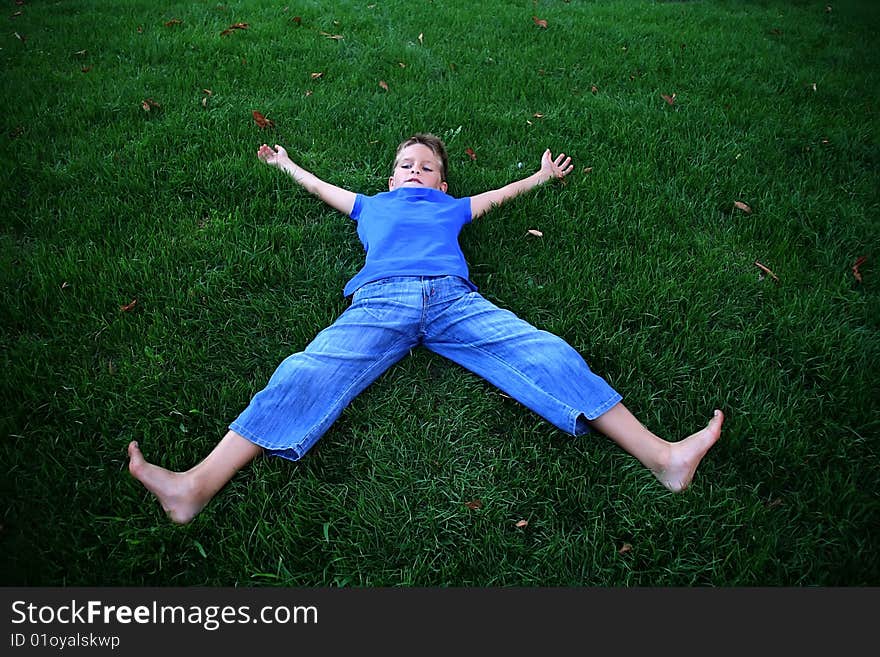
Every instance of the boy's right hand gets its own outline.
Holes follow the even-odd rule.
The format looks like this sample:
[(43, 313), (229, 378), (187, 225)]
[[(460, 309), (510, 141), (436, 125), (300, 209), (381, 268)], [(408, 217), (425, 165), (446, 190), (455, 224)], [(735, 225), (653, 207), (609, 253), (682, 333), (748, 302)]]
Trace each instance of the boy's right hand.
[(265, 144), (262, 144), (258, 151), (258, 158), (267, 164), (278, 167), (283, 167), (284, 164), (290, 162), (290, 159), (285, 149), (281, 146), (276, 144), (274, 149)]

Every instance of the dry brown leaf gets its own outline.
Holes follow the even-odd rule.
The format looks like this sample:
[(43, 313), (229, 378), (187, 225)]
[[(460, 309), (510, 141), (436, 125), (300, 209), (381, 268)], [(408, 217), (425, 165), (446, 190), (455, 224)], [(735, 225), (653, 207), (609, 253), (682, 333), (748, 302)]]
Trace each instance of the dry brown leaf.
[(424, 36), (421, 32), (418, 36), (418, 40), (421, 46), (422, 45), (423, 45)]
[(322, 72), (314, 72), (310, 74), (310, 78), (313, 80), (320, 79), (325, 74)]
[(532, 235), (538, 237), (543, 237), (543, 233), (540, 231), (536, 229), (529, 229), (527, 232)]
[(632, 550), (632, 545), (628, 543), (623, 543), (621, 547), (619, 548), (618, 553), (622, 555)]
[(764, 265), (756, 260), (754, 264), (765, 273), (773, 278), (776, 283), (780, 282), (776, 274)]
[(591, 91), (594, 95), (595, 94), (599, 91), (598, 90), (597, 86), (593, 85), (592, 87), (591, 85)]
[(747, 214), (751, 214), (752, 210), (751, 210), (750, 206), (743, 202), (739, 201), (735, 201), (734, 206), (738, 209), (746, 213)]
[(302, 22), (302, 18), (299, 16), (295, 16), (290, 19), (291, 22), (293, 22), (299, 26)]
[(205, 96), (201, 99), (201, 102), (202, 106), (206, 108), (207, 106), (207, 102), (208, 98), (209, 97)]
[(268, 119), (258, 111), (254, 110), (252, 113), (254, 119), (258, 126), (262, 129), (274, 127), (274, 121)]
[(173, 26), (182, 24), (181, 20), (177, 18), (174, 18), (164, 23), (165, 27), (173, 27)]
[(136, 31), (140, 34), (144, 33), (143, 32), (143, 27), (139, 25), (136, 29)]
[(313, 91), (311, 90), (306, 90), (305, 95), (307, 97), (311, 96), (313, 93)]
[(237, 30), (242, 30), (250, 28), (248, 23), (239, 22), (234, 24), (223, 30), (220, 34), (222, 36), (227, 36)]
[(390, 91), (388, 85), (384, 80), (380, 80), (378, 84), (380, 87), (386, 91)]
[(465, 506), (472, 510), (476, 510), (482, 508), (482, 501), (479, 499), (475, 499), (465, 503)]
[(66, 281), (62, 283), (61, 288), (62, 290), (67, 289), (71, 285)]
[(468, 147), (465, 151), (472, 161), (477, 159), (477, 158), (476, 154), (472, 148)]
[(860, 256), (856, 261), (852, 267), (852, 272), (856, 280), (860, 283), (862, 282), (862, 275), (859, 269), (861, 265), (865, 263), (867, 259), (867, 256)]
[(329, 39), (336, 40), (342, 40), (344, 39), (343, 35), (337, 34), (332, 34), (325, 32), (321, 31), (320, 34), (325, 37)]
[(120, 311), (122, 312), (126, 312), (130, 311), (135, 307), (137, 303), (137, 299), (134, 299), (128, 304), (120, 306)]
[(535, 118), (544, 118), (545, 115), (541, 113), (534, 113), (533, 116)]
[(523, 519), (515, 523), (515, 526), (519, 528), (523, 528), (527, 526), (528, 525), (528, 521)]
[(155, 101), (152, 98), (148, 98), (142, 101), (141, 105), (144, 111), (149, 112), (154, 109), (158, 110), (161, 106)]
[(593, 167), (587, 167), (583, 169), (583, 173), (588, 174), (592, 172), (593, 171)]
[(532, 17), (534, 24), (543, 29), (547, 29), (548, 25), (547, 21), (543, 19), (539, 19), (536, 15)]
[(661, 94), (661, 96), (670, 106), (674, 105), (676, 97), (676, 93), (674, 93), (670, 96), (665, 94)]
[(403, 62), (398, 62), (398, 66), (401, 68), (406, 68), (406, 64)]
[(87, 50), (84, 49), (79, 51), (74, 52), (74, 55), (82, 57), (87, 55)]

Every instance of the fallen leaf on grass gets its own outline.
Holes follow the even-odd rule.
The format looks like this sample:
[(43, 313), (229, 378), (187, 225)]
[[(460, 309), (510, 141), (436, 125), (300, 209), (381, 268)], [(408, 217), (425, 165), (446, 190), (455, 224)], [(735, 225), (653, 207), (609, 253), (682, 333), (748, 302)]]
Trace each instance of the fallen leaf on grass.
[(476, 510), (482, 508), (482, 501), (478, 499), (473, 500), (465, 503), (465, 506), (472, 510)]
[(15, 12), (9, 17), (11, 18), (15, 18), (22, 15), (24, 13), (20, 10)]
[(239, 22), (234, 24), (223, 30), (220, 34), (222, 36), (227, 36), (232, 33), (236, 30), (242, 30), (250, 28), (248, 23)]
[(84, 73), (88, 73), (92, 68), (92, 66), (85, 66), (81, 68), (81, 72)]
[(310, 74), (310, 78), (313, 80), (319, 79), (324, 76), (324, 72), (314, 72)]
[(547, 21), (544, 19), (540, 19), (536, 16), (532, 17), (534, 24), (543, 29), (547, 29), (548, 25)]
[(423, 43), (424, 38), (423, 33), (420, 33), (418, 36), (418, 40), (421, 46)]
[(83, 57), (87, 55), (87, 50), (83, 49), (84, 50), (80, 50), (73, 53), (76, 56)]
[(299, 16), (294, 16), (289, 20), (299, 26), (302, 24), (302, 18)]
[(61, 290), (64, 290), (71, 286), (70, 285), (67, 281), (63, 282), (61, 286)]
[(274, 121), (270, 120), (265, 117), (258, 111), (254, 110), (252, 113), (254, 120), (261, 129), (270, 128), (275, 126)]
[(591, 93), (595, 94), (599, 91), (598, 90), (597, 86), (593, 85), (591, 87)]
[(734, 204), (735, 207), (740, 210), (747, 214), (751, 214), (752, 210), (751, 210), (750, 206), (743, 202), (739, 201), (735, 201)]
[(174, 18), (164, 23), (165, 27), (171, 27), (182, 24), (181, 20), (177, 18)]
[(528, 525), (528, 521), (523, 519), (515, 523), (515, 526), (519, 528), (523, 528), (527, 526)]
[(780, 283), (778, 276), (763, 264), (756, 260), (754, 264), (766, 274), (773, 278), (776, 283)]
[(864, 264), (867, 259), (867, 256), (860, 256), (856, 261), (852, 267), (852, 273), (856, 280), (860, 283), (862, 282), (862, 275), (859, 269), (862, 264)]
[(26, 37), (22, 35), (17, 32), (14, 32), (14, 36), (18, 39), (23, 43), (26, 41)]
[(628, 543), (623, 543), (621, 547), (619, 548), (618, 553), (619, 554), (624, 554), (631, 551), (632, 549), (632, 545)]
[(676, 96), (675, 92), (670, 96), (665, 94), (661, 94), (661, 96), (670, 106), (674, 105), (676, 97)]
[(203, 93), (207, 96), (209, 96), (213, 95), (213, 91), (209, 89), (202, 89)]
[(475, 153), (473, 149), (468, 147), (465, 151), (472, 161), (477, 159), (476, 153)]
[(137, 303), (137, 299), (134, 299), (128, 304), (120, 306), (120, 311), (122, 312), (126, 312), (130, 311), (135, 307)]
[(148, 98), (142, 101), (141, 106), (144, 111), (149, 112), (155, 109), (156, 111), (162, 107), (158, 103), (151, 98)]
[(583, 173), (588, 174), (592, 172), (593, 171), (593, 167), (587, 167), (583, 169)]
[(389, 90), (388, 84), (383, 80), (380, 80), (378, 84), (379, 84), (380, 87), (386, 91), (390, 91)]
[(541, 113), (534, 113), (533, 116), (535, 118), (540, 118), (538, 119), (544, 118), (545, 115)]
[(320, 34), (325, 37), (329, 39), (336, 40), (342, 40), (344, 39), (343, 35), (337, 34), (332, 34), (325, 32), (321, 31)]
[(528, 229), (527, 233), (537, 237), (543, 237), (543, 233), (541, 231), (534, 229)]

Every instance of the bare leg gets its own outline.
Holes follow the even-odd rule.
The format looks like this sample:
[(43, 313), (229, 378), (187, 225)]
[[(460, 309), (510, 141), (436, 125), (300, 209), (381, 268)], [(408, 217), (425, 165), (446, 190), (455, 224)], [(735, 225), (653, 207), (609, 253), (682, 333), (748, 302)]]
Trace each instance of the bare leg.
[(156, 497), (171, 520), (179, 524), (185, 524), (192, 520), (236, 472), (262, 453), (262, 448), (233, 431), (229, 431), (203, 461), (186, 472), (174, 472), (146, 462), (136, 442), (132, 441), (128, 447), (130, 473)]
[(594, 420), (590, 421), (591, 426), (608, 437), (626, 451), (635, 457), (652, 472), (663, 485), (673, 492), (683, 491), (691, 482), (697, 467), (704, 456), (720, 436), (724, 415), (719, 409), (705, 428), (677, 442), (669, 442), (655, 435), (642, 425), (622, 403), (618, 403), (608, 411)]

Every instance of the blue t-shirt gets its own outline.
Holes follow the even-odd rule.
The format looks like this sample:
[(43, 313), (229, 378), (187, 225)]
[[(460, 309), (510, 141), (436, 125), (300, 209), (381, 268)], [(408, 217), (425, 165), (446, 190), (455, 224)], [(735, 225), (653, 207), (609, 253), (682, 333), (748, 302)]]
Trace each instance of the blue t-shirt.
[(366, 252), (365, 266), (345, 285), (344, 295), (348, 296), (366, 283), (390, 276), (428, 276), (457, 275), (476, 288), (468, 279), (468, 268), (458, 241), (459, 232), (472, 218), (469, 198), (456, 199), (439, 190), (419, 187), (403, 187), (371, 196), (357, 195), (350, 217), (357, 222), (357, 232)]

